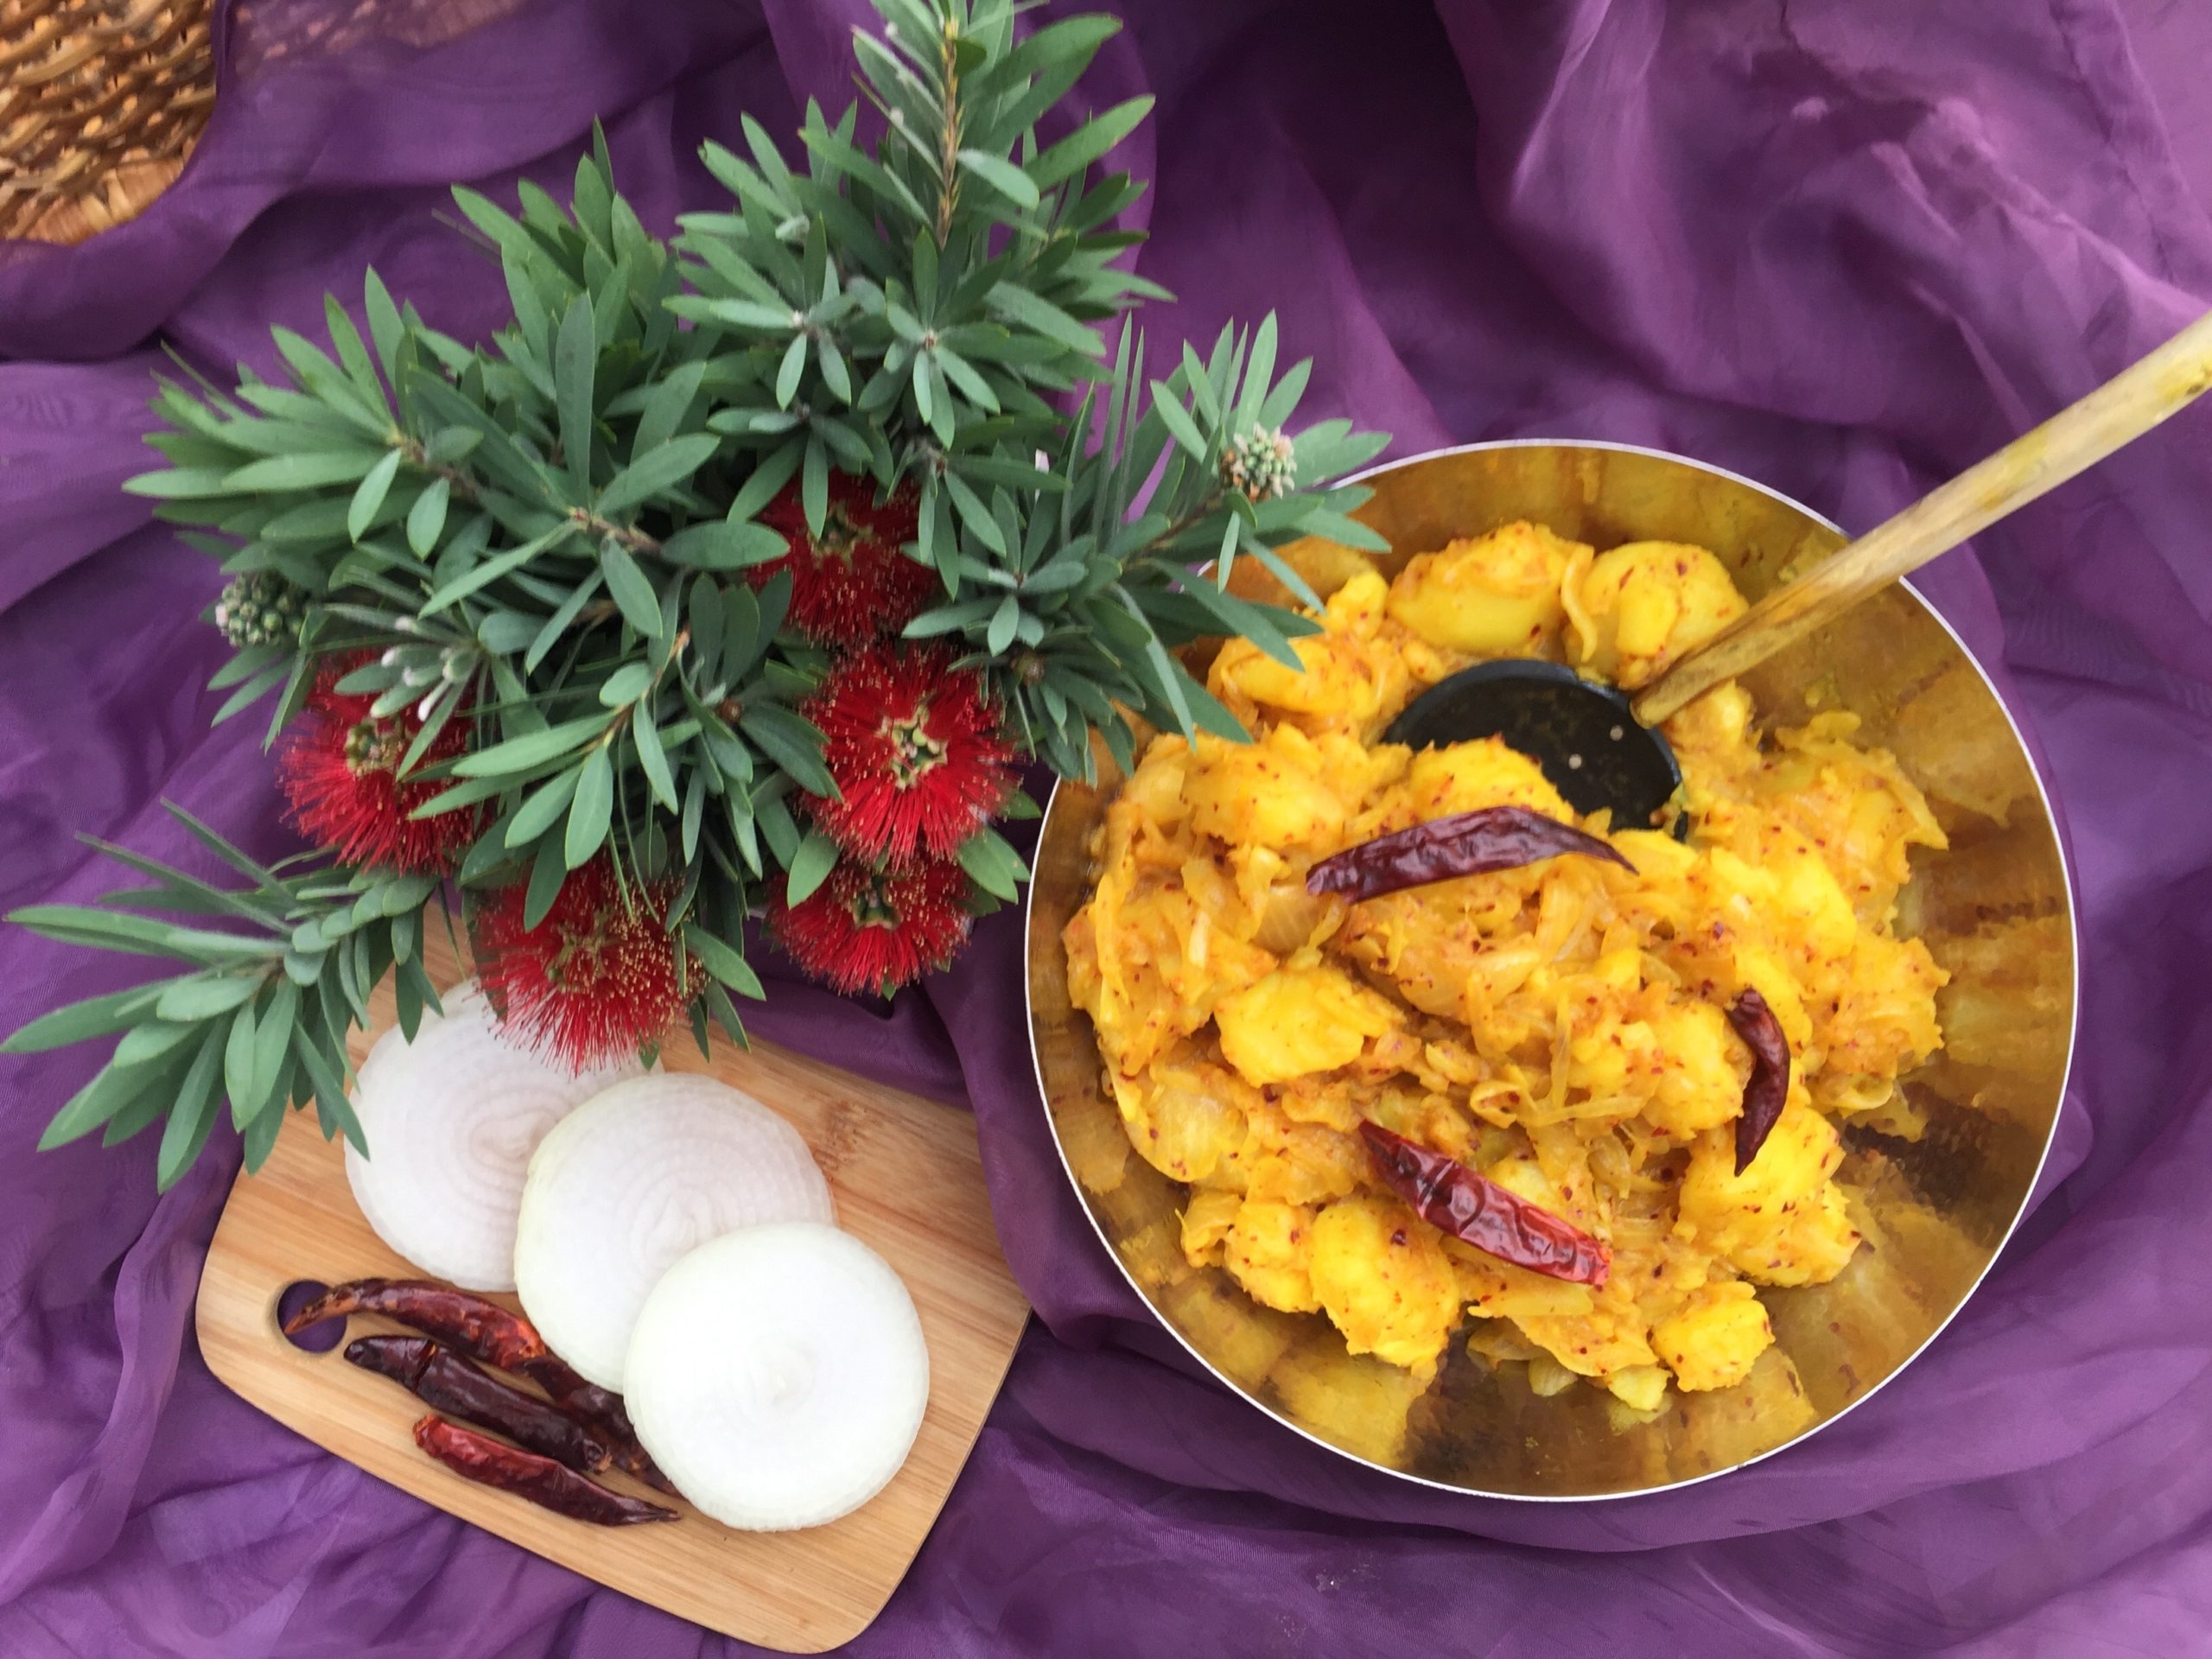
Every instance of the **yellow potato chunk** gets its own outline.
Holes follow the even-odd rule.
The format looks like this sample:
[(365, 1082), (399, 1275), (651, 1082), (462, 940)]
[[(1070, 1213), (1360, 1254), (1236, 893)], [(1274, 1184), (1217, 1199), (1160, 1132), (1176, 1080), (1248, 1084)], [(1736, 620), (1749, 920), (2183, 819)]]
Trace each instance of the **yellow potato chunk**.
[(1630, 690), (1646, 683), (1671, 662), (1714, 634), (1749, 608), (1726, 569), (1710, 551), (1688, 544), (1648, 542), (1624, 544), (1596, 557), (1566, 601), (1571, 645), (1577, 665)]
[(1498, 805), (1517, 805), (1570, 823), (1576, 817), (1534, 760), (1508, 747), (1500, 738), (1490, 738), (1417, 751), (1413, 756), (1400, 786), (1400, 796), (1409, 813), (1408, 824)]
[(1261, 1305), (1289, 1313), (1314, 1312), (1321, 1306), (1312, 1285), (1309, 1270), (1313, 1211), (1308, 1207), (1276, 1202), (1243, 1201), (1224, 1239), (1224, 1266), (1238, 1284)]
[(1558, 632), (1562, 618), (1560, 581), (1572, 553), (1589, 549), (1565, 540), (1546, 528), (1522, 521), (1508, 524), (1479, 537), (1454, 539), (1441, 550), (1414, 558), (1391, 585), (1388, 614), (1432, 646), (1484, 657), (1535, 654)]
[(1225, 701), (1243, 700), (1299, 715), (1340, 718), (1344, 726), (1360, 733), (1395, 714), (1410, 695), (1412, 672), (1394, 641), (1376, 644), (1387, 588), (1382, 577), (1372, 570), (1356, 575), (1329, 598), (1320, 620), (1325, 632), (1293, 640), (1292, 647), (1303, 669), (1295, 671), (1242, 638), (1224, 644), (1208, 674), (1208, 688)]
[(1233, 844), (1255, 844), (1275, 849), (1333, 842), (1346, 817), (1344, 804), (1323, 779), (1323, 756), (1312, 740), (1294, 727), (1281, 726), (1249, 744), (1235, 744), (1205, 733), (1199, 734), (1184, 796), (1195, 829)]
[(1726, 1253), (1764, 1244), (1785, 1226), (1799, 1207), (1815, 1200), (1842, 1159), (1836, 1129), (1795, 1090), (1749, 1168), (1740, 1176), (1736, 1173), (1733, 1129), (1715, 1128), (1697, 1138), (1679, 1198), (1681, 1217), (1709, 1248)]
[(1668, 1135), (1684, 1139), (1732, 1122), (1740, 1111), (1743, 1087), (1751, 1068), (1748, 1052), (1735, 1036), (1720, 1008), (1710, 1001), (1673, 1002), (1650, 1020), (1658, 1067), (1644, 1115), (1648, 1122)]
[(1432, 1370), (1460, 1315), (1462, 1305), (1455, 1274), (1437, 1235), (1395, 1199), (1362, 1197), (1332, 1204), (1319, 1212), (1313, 1224), (1309, 1272), (1313, 1289), (1353, 1354), (1369, 1353), (1418, 1372)]
[(1693, 1294), (1677, 1312), (1653, 1325), (1652, 1346), (1683, 1391), (1703, 1391), (1733, 1386), (1749, 1375), (1756, 1360), (1774, 1341), (1770, 1322), (1751, 1285), (1739, 1280), (1710, 1284)]
[(1731, 1253), (1730, 1262), (1750, 1278), (1765, 1285), (1790, 1286), (1825, 1283), (1843, 1270), (1861, 1241), (1861, 1235), (1851, 1224), (1843, 1192), (1831, 1180), (1812, 1201), (1798, 1205), (1776, 1233), (1764, 1242), (1742, 1243)]
[(1383, 997), (1357, 982), (1340, 968), (1325, 965), (1281, 969), (1219, 1003), (1214, 1010), (1223, 1054), (1247, 1082), (1261, 1086), (1345, 1065), (1358, 1058), (1369, 1039), (1380, 1036), (1399, 1026), (1401, 1015)]
[(1606, 1376), (1604, 1385), (1618, 1401), (1637, 1413), (1655, 1412), (1663, 1401), (1668, 1382), (1667, 1372), (1656, 1364), (1633, 1364)]

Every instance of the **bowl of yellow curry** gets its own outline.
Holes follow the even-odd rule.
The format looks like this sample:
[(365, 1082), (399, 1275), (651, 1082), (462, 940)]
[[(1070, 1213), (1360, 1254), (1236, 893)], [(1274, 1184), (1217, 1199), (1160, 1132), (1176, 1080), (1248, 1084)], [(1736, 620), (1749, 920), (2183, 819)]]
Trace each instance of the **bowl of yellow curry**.
[[(2018, 1220), (2050, 1142), (2070, 1057), (2076, 990), (2069, 887), (2050, 810), (2019, 734), (1965, 646), (1904, 584), (1667, 723), (1685, 780), (1668, 823), (1630, 826), (1576, 813), (1535, 763), (1494, 738), (1412, 751), (1382, 734), (1421, 690), (1483, 659), (1539, 656), (1630, 690), (1844, 538), (1834, 524), (1760, 486), (1691, 461), (1631, 448), (1534, 442), (1477, 445), (1376, 468), (1357, 518), (1390, 546), (1379, 555), (1311, 540), (1282, 550), (1321, 605), (1295, 671), (1241, 639), (1193, 649), (1192, 666), (1253, 741), (1141, 734), (1128, 772), (1102, 754), (1096, 785), (1061, 784), (1043, 826), (1027, 921), (1030, 1017), (1039, 1079), (1065, 1163), (1102, 1240), (1156, 1316), (1231, 1389), (1308, 1438), (1392, 1474), (1493, 1497), (1586, 1498), (1659, 1490), (1739, 1468), (1832, 1421), (1900, 1370), (1961, 1306)], [(1326, 877), (1411, 832), (1503, 818), (1546, 830), (1558, 846), (1515, 862), (1377, 891)], [(1248, 560), (1232, 583), (1251, 596), (1294, 602)]]

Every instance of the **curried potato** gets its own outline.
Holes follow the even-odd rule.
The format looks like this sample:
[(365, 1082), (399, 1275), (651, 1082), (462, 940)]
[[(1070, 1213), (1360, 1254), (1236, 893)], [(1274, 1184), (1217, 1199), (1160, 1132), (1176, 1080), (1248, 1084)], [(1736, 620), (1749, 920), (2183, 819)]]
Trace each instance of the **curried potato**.
[(1579, 578), (1570, 571), (1563, 597), (1575, 664), (1630, 690), (1645, 684), (1673, 661), (1716, 633), (1749, 608), (1723, 565), (1707, 550), (1680, 543), (1647, 542), (1624, 544), (1594, 558)]
[(1480, 537), (1454, 540), (1440, 551), (1414, 557), (1391, 587), (1389, 615), (1432, 645), (1477, 656), (1535, 656), (1558, 633), (1564, 616), (1560, 582), (1573, 554), (1589, 555), (1588, 547), (1564, 540), (1548, 529), (1525, 522), (1512, 523)]
[(1371, 1197), (1344, 1199), (1323, 1209), (1314, 1219), (1309, 1272), (1314, 1293), (1354, 1354), (1370, 1353), (1420, 1373), (1433, 1370), (1459, 1318), (1461, 1304), (1456, 1277), (1438, 1236), (1395, 1199)]
[(1269, 1201), (1244, 1201), (1224, 1238), (1224, 1265), (1244, 1290), (1261, 1304), (1286, 1313), (1316, 1312), (1320, 1306), (1309, 1275), (1313, 1211), (1306, 1206)]
[(1685, 1391), (1702, 1391), (1732, 1386), (1748, 1376), (1758, 1357), (1774, 1340), (1770, 1321), (1752, 1286), (1740, 1280), (1712, 1284), (1694, 1294), (1677, 1313), (1653, 1325), (1651, 1343), (1661, 1361), (1673, 1372), (1677, 1385)]
[(1402, 1018), (1386, 1000), (1357, 982), (1338, 967), (1318, 964), (1280, 969), (1222, 1001), (1215, 1010), (1223, 1054), (1247, 1082), (1259, 1086), (1345, 1066), (1358, 1058), (1368, 1039), (1395, 1028)]
[[(1586, 1379), (1624, 1423), (1664, 1408), (1669, 1388), (1753, 1400), (1778, 1363), (1759, 1287), (1823, 1283), (1845, 1269), (1861, 1243), (1838, 1184), (1840, 1116), (1911, 1130), (1900, 1077), (1944, 1047), (1942, 965), (1895, 925), (1913, 849), (1946, 844), (1927, 802), (1888, 753), (1859, 746), (1853, 716), (1823, 713), (1795, 729), (1762, 731), (1741, 686), (1716, 687), (1668, 723), (1684, 773), (1688, 837), (1578, 819), (1535, 764), (1493, 739), (1414, 753), (1377, 739), (1412, 692), (1481, 655), (1547, 652), (1636, 686), (1745, 608), (1723, 567), (1703, 550), (1649, 542), (1597, 552), (1520, 524), (1414, 558), (1393, 582), (1357, 572), (1336, 589), (1293, 670), (1242, 641), (1224, 645), (1208, 683), (1255, 741), (1158, 739), (1105, 813), (1095, 846), (1096, 887), (1065, 931), (1070, 997), (1092, 1018), (1126, 1135), (1150, 1166), (1189, 1187), (1179, 1246), (1192, 1266), (1218, 1265), (1266, 1307), (1326, 1314), (1344, 1338), (1346, 1377), (1385, 1371), (1416, 1389), (1469, 1320), (1468, 1347), (1551, 1391)], [(1307, 890), (1314, 861), (1382, 834), (1498, 804), (1518, 806), (1607, 835), (1634, 869), (1568, 856), (1353, 901)], [(1602, 1287), (1546, 1276), (1433, 1230), (1388, 1189), (1358, 1137), (1364, 1119), (1481, 1172), (1509, 1192), (1605, 1242), (1612, 1264)], [(1791, 1051), (1792, 1086), (1779, 1121), (1744, 1174), (1735, 1173), (1735, 1131), (1752, 1061), (1727, 1012), (1751, 988), (1771, 1006)], [(1976, 1029), (1976, 1065), (2016, 1037)]]

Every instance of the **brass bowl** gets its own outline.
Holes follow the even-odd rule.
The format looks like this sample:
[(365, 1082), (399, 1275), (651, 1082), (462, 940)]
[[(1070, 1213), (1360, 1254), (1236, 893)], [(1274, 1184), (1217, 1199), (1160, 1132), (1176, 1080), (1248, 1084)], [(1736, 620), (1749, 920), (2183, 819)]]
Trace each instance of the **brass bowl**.
[[(1897, 1374), (1954, 1316), (1999, 1251), (2032, 1188), (2054, 1129), (2070, 1058), (2075, 1014), (2075, 938), (2067, 873), (2050, 810), (2022, 740), (1992, 686), (1958, 637), (1908, 586), (1896, 586), (1747, 678), (1764, 723), (1796, 724), (1815, 709), (1845, 708), (1862, 716), (1861, 738), (1891, 749), (1929, 798), (1952, 842), (1947, 854), (1916, 853), (1899, 931), (1919, 935), (1953, 977), (1937, 1002), (1948, 1046), (1902, 1085), (1927, 1122), (1918, 1140), (1847, 1128), (1841, 1180), (1870, 1244), (1827, 1286), (1762, 1291), (1777, 1340), (1745, 1384), (1711, 1394), (1670, 1393), (1659, 1415), (1640, 1421), (1587, 1386), (1539, 1399), (1516, 1363), (1492, 1367), (1456, 1338), (1430, 1386), (1371, 1357), (1352, 1357), (1324, 1315), (1287, 1316), (1254, 1304), (1221, 1269), (1188, 1268), (1178, 1245), (1183, 1190), (1134, 1154), (1107, 1093), (1090, 1020), (1070, 1006), (1061, 931), (1088, 893), (1090, 836), (1121, 779), (1106, 761), (1098, 787), (1061, 783), (1046, 815), (1028, 903), (1028, 1002), (1036, 1067), (1063, 1161), (1101, 1238), (1153, 1313), (1224, 1383), (1291, 1428), (1368, 1465), (1428, 1484), (1496, 1497), (1572, 1500), (1656, 1491), (1713, 1477), (1772, 1453), (1838, 1417)], [(1635, 539), (1673, 539), (1711, 548), (1752, 599), (1847, 539), (1834, 525), (1777, 493), (1714, 467), (1662, 453), (1612, 445), (1518, 442), (1467, 446), (1382, 467), (1363, 477), (1376, 496), (1357, 515), (1393, 546), (1370, 562), (1389, 575), (1414, 555), (1524, 517), (1602, 549)], [(1285, 554), (1324, 595), (1370, 561), (1370, 555), (1308, 541)]]

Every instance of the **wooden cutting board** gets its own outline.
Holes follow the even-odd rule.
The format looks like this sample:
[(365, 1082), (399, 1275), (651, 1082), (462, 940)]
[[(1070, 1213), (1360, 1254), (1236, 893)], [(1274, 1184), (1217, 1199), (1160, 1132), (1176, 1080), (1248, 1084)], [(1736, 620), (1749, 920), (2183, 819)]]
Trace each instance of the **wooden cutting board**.
[[(669, 1069), (707, 1071), (761, 1098), (798, 1128), (830, 1181), (841, 1224), (885, 1256), (913, 1294), (929, 1347), (931, 1391), (913, 1452), (887, 1488), (858, 1511), (829, 1526), (785, 1534), (741, 1534), (689, 1510), (678, 1523), (620, 1529), (590, 1527), (459, 1478), (421, 1453), (410, 1433), (423, 1407), (400, 1386), (346, 1363), (337, 1350), (317, 1355), (296, 1347), (277, 1329), (276, 1304), (292, 1282), (413, 1274), (373, 1236), (351, 1198), (340, 1146), (321, 1140), (310, 1111), (288, 1122), (263, 1171), (234, 1184), (207, 1257), (196, 1305), (199, 1344), (215, 1375), (240, 1395), (315, 1443), (423, 1500), (613, 1588), (715, 1630), (776, 1650), (811, 1654), (845, 1643), (869, 1625), (904, 1575), (971, 1449), (1003, 1378), (1028, 1313), (995, 1236), (971, 1116), (759, 1043), (748, 1053), (723, 1041), (702, 1061), (687, 1034), (669, 1046)], [(442, 920), (425, 918), (426, 963), (442, 988), (463, 976)], [(396, 1019), (389, 982), (376, 995), (371, 1031), (355, 1035), (355, 1061)], [(397, 1327), (365, 1317), (353, 1320), (351, 1334)], [(617, 1474), (607, 1484), (645, 1493)]]

